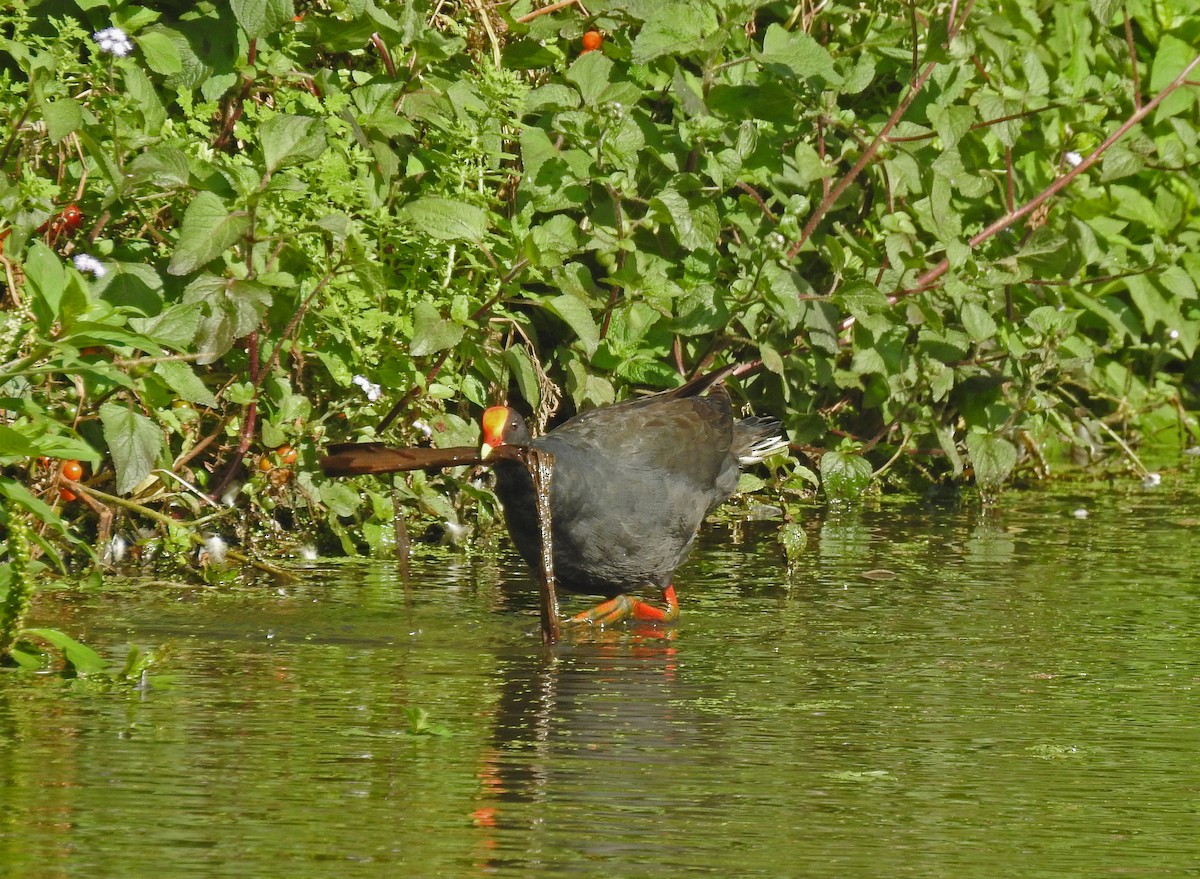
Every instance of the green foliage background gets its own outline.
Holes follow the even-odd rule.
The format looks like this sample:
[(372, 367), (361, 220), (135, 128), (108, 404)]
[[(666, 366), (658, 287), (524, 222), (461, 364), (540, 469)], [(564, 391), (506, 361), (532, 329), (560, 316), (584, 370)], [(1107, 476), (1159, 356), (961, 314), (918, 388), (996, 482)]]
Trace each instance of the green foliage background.
[[(323, 479), (316, 463), (327, 441), (371, 438), (394, 405), (401, 413), (382, 437), (393, 444), (475, 442), (478, 410), (510, 393), (524, 399), (539, 422), (729, 361), (749, 364), (736, 389), (756, 410), (781, 416), (801, 458), (751, 483), (796, 497), (821, 473), (829, 496), (974, 478), (985, 493), (1069, 456), (1095, 461), (1117, 447), (1123, 466), (1138, 470), (1137, 443), (1167, 435), (1178, 448), (1194, 444), (1200, 332), (1196, 51), (1200, 13), (1185, 0), (1022, 0), (904, 4), (603, 0), (541, 14), (526, 0), (513, 4), (266, 0), (145, 6), (97, 0), (22, 0), (0, 11), (0, 219), (5, 273), (0, 298), (0, 483), (7, 517), (27, 518), (52, 563), (67, 549), (102, 556), (115, 532), (187, 561), (210, 529), (232, 534), (259, 555), (309, 541), (351, 552), (390, 546), (393, 491), (412, 515), (487, 524), (491, 496), (462, 473), (343, 483)], [(134, 44), (127, 58), (101, 51), (93, 33), (120, 26)], [(84, 462), (82, 486), (63, 480), (58, 459)], [(75, 267), (80, 253), (101, 260), (102, 278)], [(581, 52), (582, 33), (602, 31), (601, 50)]]

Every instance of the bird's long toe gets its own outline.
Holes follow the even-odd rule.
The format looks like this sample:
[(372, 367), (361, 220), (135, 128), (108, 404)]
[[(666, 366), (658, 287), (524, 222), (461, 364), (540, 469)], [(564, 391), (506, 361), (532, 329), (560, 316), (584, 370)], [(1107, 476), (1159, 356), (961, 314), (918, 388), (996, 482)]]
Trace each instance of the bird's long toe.
[(568, 625), (577, 626), (584, 625), (607, 626), (629, 619), (647, 622), (668, 623), (678, 620), (679, 608), (673, 585), (669, 585), (663, 592), (663, 608), (626, 594), (619, 595), (571, 617), (565, 621)]

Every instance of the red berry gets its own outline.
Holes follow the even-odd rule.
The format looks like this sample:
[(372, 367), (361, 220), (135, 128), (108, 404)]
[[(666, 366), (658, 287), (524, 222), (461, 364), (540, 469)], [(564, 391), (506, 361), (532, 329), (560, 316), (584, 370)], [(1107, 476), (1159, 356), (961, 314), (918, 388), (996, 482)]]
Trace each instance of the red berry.
[(603, 41), (603, 35), (598, 31), (588, 31), (583, 34), (582, 39), (583, 53), (599, 49)]
[(77, 496), (74, 492), (66, 488), (59, 488), (59, 498), (63, 501), (68, 503), (76, 500)]
[(72, 481), (77, 481), (83, 476), (83, 468), (79, 461), (75, 460), (68, 460), (63, 463), (61, 470), (63, 477)]
[(82, 213), (76, 204), (68, 204), (62, 211), (59, 218), (69, 231), (73, 231), (79, 227), (82, 223), (84, 218)]
[(297, 459), (297, 452), (290, 444), (283, 444), (276, 449), (276, 453), (280, 460), (285, 464), (293, 464)]

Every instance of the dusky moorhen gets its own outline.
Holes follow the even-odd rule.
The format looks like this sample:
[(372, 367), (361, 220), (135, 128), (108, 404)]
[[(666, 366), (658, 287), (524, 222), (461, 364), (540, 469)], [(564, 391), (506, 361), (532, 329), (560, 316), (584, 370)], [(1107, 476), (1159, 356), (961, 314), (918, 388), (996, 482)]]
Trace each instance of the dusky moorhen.
[[(704, 375), (671, 390), (583, 412), (540, 437), (532, 438), (524, 419), (510, 407), (495, 406), (484, 412), (481, 458), (486, 459), (495, 447), (529, 445), (555, 455), (550, 495), (555, 574), (560, 585), (569, 591), (603, 595), (609, 599), (570, 619), (576, 623), (610, 624), (628, 618), (665, 622), (676, 620), (679, 612), (672, 576), (687, 556), (703, 520), (735, 491), (740, 464), (755, 463), (787, 445), (776, 420), (754, 417), (735, 419), (730, 395), (720, 382), (733, 371), (730, 367)], [(532, 480), (526, 467), (515, 460), (495, 461), (496, 487), (510, 535), (521, 555), (536, 570), (540, 565), (540, 534)], [(660, 589), (665, 607), (657, 607), (628, 593), (648, 587)]]

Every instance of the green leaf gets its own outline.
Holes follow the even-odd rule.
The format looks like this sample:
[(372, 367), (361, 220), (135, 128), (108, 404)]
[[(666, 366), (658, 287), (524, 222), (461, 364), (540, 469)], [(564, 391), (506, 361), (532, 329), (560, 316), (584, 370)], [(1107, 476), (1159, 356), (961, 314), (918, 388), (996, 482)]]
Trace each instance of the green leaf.
[(268, 175), (282, 167), (304, 163), (318, 158), (326, 148), (325, 132), (320, 120), (315, 118), (284, 114), (277, 114), (269, 118), (260, 126), (259, 133)]
[(107, 274), (92, 285), (95, 293), (117, 306), (139, 310), (145, 315), (157, 314), (162, 310), (163, 300), (162, 293), (163, 283), (154, 266), (147, 263), (118, 261), (106, 261)]
[(955, 477), (959, 477), (965, 468), (951, 429), (943, 425), (938, 425), (935, 431), (939, 444), (952, 468), (952, 472)]
[[(35, 496), (21, 483), (16, 480), (6, 476), (0, 475), (0, 496), (5, 498), (5, 506), (17, 506), (30, 512), (43, 522), (49, 523), (59, 530), (68, 540), (75, 543), (80, 541), (71, 533), (56, 512), (43, 501)], [(93, 451), (93, 460), (98, 460)]]
[(58, 630), (46, 628), (23, 629), (21, 634), (32, 636), (45, 641), (61, 651), (65, 661), (71, 666), (78, 675), (84, 676), (89, 674), (102, 673), (108, 669), (108, 662), (93, 650)]
[(52, 142), (57, 143), (82, 126), (83, 120), (81, 105), (73, 99), (66, 97), (62, 97), (52, 101), (42, 99), (41, 104), (42, 116), (46, 123), (48, 134)]
[(34, 443), (32, 439), (6, 425), (0, 424), (0, 457), (18, 458), (25, 457), (33, 457), (39, 455), (40, 451)]
[[(1073, 317), (1071, 313), (1049, 306), (1041, 306), (1032, 310), (1026, 317), (1026, 324), (1037, 333), (1047, 337), (1066, 332), (1072, 323)], [(1134, 276), (1136, 283), (1139, 276)]]
[(585, 105), (594, 106), (611, 83), (613, 62), (601, 52), (593, 51), (580, 56), (572, 63), (566, 74), (566, 79), (577, 85)]
[[(782, 356), (775, 347), (766, 342), (759, 342), (759, 355), (764, 367), (776, 375), (785, 376), (785, 368), (784, 361)], [(784, 393), (786, 399), (789, 390), (786, 381), (783, 386)]]
[(855, 279), (844, 284), (833, 294), (832, 301), (857, 319), (862, 320), (865, 316), (883, 311), (889, 307), (888, 299), (876, 286), (866, 279)]
[(943, 148), (948, 149), (955, 146), (970, 129), (971, 125), (976, 121), (977, 115), (973, 107), (962, 105), (953, 105), (946, 107), (931, 105), (926, 112), (930, 121), (934, 126), (942, 142)]
[(989, 493), (995, 492), (1007, 479), (1017, 463), (1018, 451), (1012, 443), (1002, 437), (973, 432), (968, 434), (966, 438), (967, 451), (975, 472), (976, 482), (982, 492)]
[(134, 37), (150, 69), (161, 75), (171, 75), (181, 73), (183, 69), (182, 57), (174, 39), (162, 29), (154, 28), (142, 31)]
[(188, 157), (183, 151), (169, 145), (159, 145), (139, 155), (131, 161), (127, 167), (131, 180), (137, 183), (145, 181), (162, 188), (182, 187), (188, 184), (190, 177), (190, 170)]
[(504, 357), (506, 363), (512, 371), (521, 394), (531, 408), (536, 409), (540, 403), (541, 393), (536, 371), (528, 353), (523, 347), (513, 347), (506, 350)]
[(1146, 331), (1152, 331), (1159, 325), (1168, 330), (1178, 327), (1184, 322), (1178, 306), (1174, 300), (1168, 297), (1145, 275), (1134, 275), (1125, 280), (1130, 296), (1141, 315)]
[(157, 315), (146, 318), (130, 318), (128, 322), (130, 327), (164, 347), (183, 352), (191, 348), (200, 327), (202, 316), (202, 306), (198, 303), (178, 303), (166, 309)]
[(464, 240), (477, 242), (483, 239), (488, 223), (487, 213), (479, 207), (451, 199), (430, 196), (417, 199), (402, 206), (397, 213), (398, 219), (414, 227), (419, 232), (436, 239), (449, 241)]
[(62, 262), (54, 251), (40, 241), (35, 241), (30, 247), (23, 266), (28, 286), (32, 292), (31, 305), (43, 332), (47, 331), (58, 318), (66, 285), (67, 275)]
[(21, 425), (29, 433), (4, 425), (0, 425), (0, 458), (6, 457), (14, 459), (34, 457), (44, 455), (65, 460), (74, 459), (85, 460), (94, 466), (100, 463), (100, 457), (91, 446), (79, 438), (56, 433), (47, 433), (45, 426), (35, 422), (33, 425)]
[(703, 4), (688, 2), (668, 2), (661, 0), (651, 8), (652, 12), (634, 39), (632, 47), (632, 61), (636, 64), (645, 64), (665, 55), (676, 54), (686, 54), (702, 43), (707, 35), (718, 27), (715, 17)]
[(182, 400), (193, 403), (213, 407), (217, 406), (217, 400), (210, 390), (187, 363), (176, 361), (163, 361), (155, 365), (154, 372), (161, 377)]
[(759, 61), (766, 66), (778, 65), (786, 68), (798, 78), (818, 77), (831, 84), (840, 84), (841, 78), (835, 71), (833, 60), (828, 51), (810, 35), (800, 30), (789, 32), (778, 24), (772, 24), (767, 29), (763, 42), (762, 50), (757, 56)]
[(856, 499), (869, 487), (873, 473), (873, 469), (869, 461), (857, 454), (838, 450), (825, 453), (819, 463), (820, 476), (827, 498), (831, 500), (847, 501)]
[(259, 38), (271, 35), (293, 19), (295, 12), (292, 0), (231, 0), (230, 5), (239, 24), (250, 38)]
[(137, 488), (149, 475), (165, 445), (163, 430), (147, 417), (123, 404), (112, 402), (100, 406), (100, 417), (103, 428), (103, 434), (114, 463), (116, 474), (116, 489), (119, 494), (126, 494)]
[(435, 306), (426, 301), (420, 301), (414, 309), (413, 316), (414, 327), (412, 343), (409, 350), (411, 356), (418, 357), (456, 346), (461, 340), (464, 334), (464, 326), (444, 318)]
[(168, 267), (168, 273), (175, 275), (188, 274), (220, 256), (228, 248), (243, 237), (249, 227), (249, 219), (245, 212), (229, 212), (219, 196), (207, 191), (202, 191), (196, 195), (186, 210), (179, 232), (179, 240)]
[(203, 365), (215, 362), (229, 350), (235, 341), (247, 335), (257, 328), (271, 302), (271, 290), (261, 283), (249, 281), (228, 281), (213, 275), (203, 274), (194, 280), (184, 291), (183, 301), (188, 304), (199, 303), (203, 306), (197, 329), (194, 346), (201, 355), (196, 362)]
[(562, 294), (544, 302), (547, 309), (562, 319), (576, 335), (589, 357), (593, 355), (599, 343), (599, 330), (590, 310), (582, 300), (571, 294)]
[(1123, 4), (1122, 0), (1090, 0), (1090, 5), (1093, 13), (1102, 27), (1107, 28), (1113, 17), (1117, 9), (1121, 8)]
[(322, 483), (319, 490), (322, 502), (334, 515), (346, 517), (352, 516), (362, 503), (362, 496), (348, 484), (341, 482), (327, 481)]
[(124, 89), (128, 96), (130, 106), (136, 107), (141, 114), (143, 121), (142, 130), (148, 134), (160, 136), (167, 117), (166, 109), (148, 76), (140, 66), (130, 65), (124, 69)]
[[(1160, 41), (1152, 64), (1149, 89), (1152, 94), (1156, 95), (1168, 86), (1196, 56), (1197, 51), (1194, 45), (1170, 34), (1165, 34)], [(1155, 112), (1155, 122), (1184, 114), (1191, 108), (1195, 99), (1195, 89), (1184, 85), (1165, 98), (1159, 105)]]
[(1144, 166), (1144, 161), (1142, 157), (1132, 151), (1118, 145), (1109, 149), (1101, 159), (1101, 166), (1102, 170), (1101, 179), (1106, 182), (1135, 174), (1141, 171)]
[(568, 87), (558, 83), (550, 83), (534, 89), (527, 93), (525, 97), (525, 109), (527, 113), (538, 113), (554, 110), (573, 109), (579, 106), (580, 102), (579, 93)]
[(961, 312), (961, 316), (964, 328), (973, 341), (980, 342), (993, 338), (997, 331), (997, 325), (991, 314), (977, 304), (968, 302), (963, 305)]
[(686, 197), (672, 189), (665, 189), (650, 201), (650, 209), (659, 219), (669, 221), (675, 230), (677, 239), (685, 251), (712, 250), (719, 233), (719, 218), (713, 205), (709, 203), (690, 203)]

